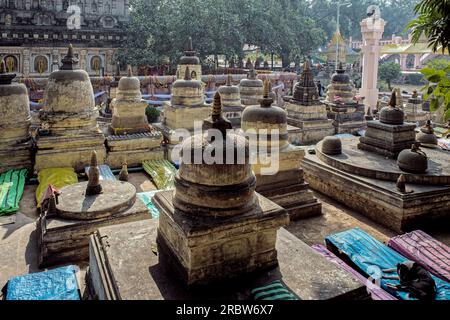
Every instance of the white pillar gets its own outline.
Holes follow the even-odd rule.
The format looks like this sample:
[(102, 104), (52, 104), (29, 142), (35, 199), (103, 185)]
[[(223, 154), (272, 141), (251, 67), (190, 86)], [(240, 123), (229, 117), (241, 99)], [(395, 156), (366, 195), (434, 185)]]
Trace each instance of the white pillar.
[(361, 96), (365, 97), (364, 103), (366, 110), (370, 107), (373, 111), (376, 108), (378, 99), (378, 90), (377, 86), (378, 78), (378, 72), (380, 53), (381, 48), (380, 43), (386, 22), (379, 17), (370, 17), (365, 19), (360, 23), (363, 40), (362, 51), (363, 56), (362, 63), (362, 86), (360, 92)]
[(402, 71), (406, 71), (408, 69), (407, 66), (407, 54), (400, 54), (400, 66)]

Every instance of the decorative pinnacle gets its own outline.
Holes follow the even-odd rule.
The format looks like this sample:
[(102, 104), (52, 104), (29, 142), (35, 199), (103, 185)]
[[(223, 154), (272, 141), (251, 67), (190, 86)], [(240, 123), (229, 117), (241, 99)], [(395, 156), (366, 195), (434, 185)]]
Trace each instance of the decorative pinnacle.
[(65, 57), (61, 60), (63, 64), (62, 65), (60, 69), (61, 70), (74, 70), (74, 68), (75, 64), (79, 61), (74, 57), (73, 51), (73, 47), (72, 44), (69, 44), (68, 51)]
[(266, 78), (264, 82), (263, 93), (263, 97), (265, 98), (269, 98), (270, 90), (271, 90), (271, 86), (270, 81)]
[(128, 77), (132, 77), (133, 76), (132, 72), (132, 68), (131, 65), (128, 65), (127, 68), (127, 75)]
[(343, 63), (341, 62), (339, 62), (339, 70), (344, 70)]
[(222, 112), (222, 108), (221, 97), (218, 91), (217, 91), (214, 96), (212, 110), (212, 114), (213, 116), (217, 116), (221, 114)]
[(396, 107), (396, 103), (397, 99), (396, 96), (396, 92), (394, 89), (391, 95), (391, 98), (389, 103), (389, 107), (390, 105), (393, 109), (394, 108)]
[(91, 154), (90, 166), (93, 167), (94, 167), (98, 166), (97, 153), (94, 149)]
[(311, 63), (309, 59), (306, 59), (303, 65), (303, 69), (306, 70), (311, 70)]
[(188, 51), (193, 51), (193, 46), (192, 37), (189, 36), (188, 41)]
[(191, 80), (192, 80), (190, 70), (188, 66), (187, 66), (185, 70), (185, 75), (184, 80), (188, 81)]
[(406, 191), (406, 179), (404, 175), (402, 174), (401, 174), (398, 179), (396, 184), (397, 188), (400, 192), (405, 193)]
[(6, 85), (11, 84), (13, 79), (15, 78), (16, 74), (12, 73), (7, 73), (5, 62), (2, 60), (1, 59), (0, 66), (0, 85)]
[(232, 86), (232, 77), (231, 73), (228, 73), (227, 77), (226, 86)]
[(252, 80), (256, 79), (256, 72), (254, 68), (252, 67), (249, 72), (248, 77), (248, 78)]

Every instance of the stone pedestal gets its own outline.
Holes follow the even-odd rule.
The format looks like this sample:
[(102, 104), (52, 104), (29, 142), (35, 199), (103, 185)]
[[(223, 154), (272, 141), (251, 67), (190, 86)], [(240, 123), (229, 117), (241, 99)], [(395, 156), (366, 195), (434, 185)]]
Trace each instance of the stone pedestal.
[(246, 79), (242, 79), (239, 85), (240, 93), (241, 97), (241, 101), (244, 106), (258, 105), (260, 100), (263, 96), (263, 84), (262, 80), (256, 78), (256, 71), (253, 69), (251, 69)]
[(88, 182), (84, 182), (65, 187), (61, 190), (55, 212), (45, 211), (38, 221), (38, 242), (40, 250), (39, 257), (39, 266), (44, 267), (71, 262), (87, 262), (88, 254), (88, 239), (91, 234), (101, 227), (128, 222), (152, 218), (142, 200), (136, 198), (136, 189), (132, 184), (116, 181), (101, 181), (103, 193), (86, 197), (85, 193)]
[(362, 55), (363, 53), (362, 64), (362, 86), (360, 90), (360, 95), (364, 97), (365, 109), (375, 110), (378, 98), (378, 90), (377, 86), (378, 78), (378, 72), (380, 53), (381, 48), (380, 41), (382, 38), (386, 22), (382, 19), (378, 13), (361, 21), (360, 25), (363, 38)]
[(181, 280), (165, 261), (166, 255), (164, 249), (157, 246), (157, 236), (158, 220), (149, 220), (101, 228), (90, 238), (90, 256), (89, 271), (87, 275), (88, 288), (93, 298), (103, 300), (251, 300), (251, 290), (276, 280), (281, 280), (296, 295), (303, 300), (354, 299), (363, 299), (369, 297), (366, 288), (355, 280), (351, 275), (336, 265), (326, 260), (297, 238), (284, 229), (280, 229), (277, 236), (276, 247), (278, 254), (279, 266), (271, 269), (252, 274), (222, 283), (202, 287), (197, 290), (191, 288), (187, 289)]
[(324, 101), (327, 109), (327, 115), (328, 119), (332, 120), (332, 123), (335, 129), (335, 133), (338, 134), (347, 133), (352, 134), (359, 131), (364, 129), (366, 126), (364, 110), (364, 105), (356, 103), (350, 104), (341, 104)]

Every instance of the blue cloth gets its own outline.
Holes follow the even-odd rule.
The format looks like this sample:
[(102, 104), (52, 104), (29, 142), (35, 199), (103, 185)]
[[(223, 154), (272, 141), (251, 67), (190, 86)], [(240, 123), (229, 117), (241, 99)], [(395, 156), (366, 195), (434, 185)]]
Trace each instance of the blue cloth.
[[(414, 300), (409, 293), (394, 290), (388, 287), (387, 284), (396, 285), (400, 284), (398, 280), (380, 278), (382, 275), (391, 276), (397, 273), (383, 273), (383, 270), (395, 268), (398, 264), (409, 260), (358, 228), (354, 228), (343, 232), (328, 236), (325, 239), (326, 243), (337, 250), (340, 255), (345, 255), (360, 269), (364, 272), (365, 276), (369, 276), (376, 281), (380, 281), (380, 286), (385, 290), (399, 299), (408, 300)], [(437, 287), (437, 293), (436, 300), (450, 300), (450, 284), (432, 275)]]
[(76, 277), (76, 273), (79, 269), (75, 266), (67, 266), (43, 272), (27, 274), (27, 275), (15, 277), (10, 279), (7, 285), (7, 291), (6, 300), (80, 300), (80, 295)]
[[(99, 165), (100, 180), (106, 180), (115, 181), (116, 179), (109, 166), (107, 165)], [(89, 167), (85, 167), (85, 171), (86, 175), (88, 175), (90, 167), (88, 166)]]
[(104, 95), (105, 94), (107, 93), (104, 91), (100, 91), (102, 92), (98, 92), (94, 94), (94, 97), (95, 99)]
[(154, 105), (159, 106), (163, 104), (164, 102), (165, 101), (151, 100), (143, 100), (149, 105)]
[(143, 202), (149, 210), (151, 214), (153, 219), (158, 219), (159, 217), (159, 211), (155, 206), (152, 201), (153, 196), (158, 192), (162, 191), (160, 190), (156, 190), (154, 191), (138, 193), (137, 194), (137, 195)]

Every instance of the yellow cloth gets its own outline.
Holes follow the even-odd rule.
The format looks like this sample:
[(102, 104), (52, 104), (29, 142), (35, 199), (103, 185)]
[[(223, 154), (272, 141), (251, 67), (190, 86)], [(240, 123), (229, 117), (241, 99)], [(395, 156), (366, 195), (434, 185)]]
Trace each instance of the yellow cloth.
[(37, 206), (39, 209), (42, 195), (50, 184), (54, 186), (55, 188), (60, 189), (68, 185), (74, 184), (78, 182), (78, 178), (73, 168), (68, 167), (66, 168), (53, 168), (43, 169), (38, 173), (38, 177), (39, 185), (36, 191)]

